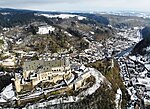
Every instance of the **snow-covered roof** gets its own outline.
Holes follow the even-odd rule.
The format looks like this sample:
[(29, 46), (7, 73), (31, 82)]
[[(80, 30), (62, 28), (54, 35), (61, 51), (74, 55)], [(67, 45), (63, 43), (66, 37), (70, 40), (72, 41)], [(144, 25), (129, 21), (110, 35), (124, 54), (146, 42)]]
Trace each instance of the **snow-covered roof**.
[(86, 67), (82, 64), (80, 67), (80, 69), (84, 71)]
[(15, 96), (15, 92), (14, 94), (12, 83), (6, 87), (1, 94), (1, 95), (6, 97), (6, 99), (10, 99), (14, 97)]
[(13, 62), (3, 62), (2, 65), (5, 66), (15, 66), (15, 63)]
[(132, 99), (133, 101), (138, 99), (136, 95), (133, 94), (131, 97), (131, 101)]
[(7, 102), (5, 99), (1, 98), (0, 99), (0, 103), (4, 103)]
[(145, 66), (149, 71), (150, 69), (150, 64), (145, 64)]

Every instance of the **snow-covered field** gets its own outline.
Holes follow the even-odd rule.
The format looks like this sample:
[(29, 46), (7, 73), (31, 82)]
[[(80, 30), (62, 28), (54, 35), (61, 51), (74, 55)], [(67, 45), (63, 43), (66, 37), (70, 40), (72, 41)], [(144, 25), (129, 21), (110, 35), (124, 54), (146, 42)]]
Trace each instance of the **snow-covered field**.
[(0, 14), (4, 15), (8, 15), (12, 13), (7, 12), (4, 12)]
[(38, 16), (44, 16), (48, 18), (58, 18), (56, 17), (60, 18), (65, 19), (76, 17), (79, 19), (77, 20), (82, 20), (87, 18), (82, 16), (71, 14), (59, 14), (55, 15), (49, 14), (35, 14)]

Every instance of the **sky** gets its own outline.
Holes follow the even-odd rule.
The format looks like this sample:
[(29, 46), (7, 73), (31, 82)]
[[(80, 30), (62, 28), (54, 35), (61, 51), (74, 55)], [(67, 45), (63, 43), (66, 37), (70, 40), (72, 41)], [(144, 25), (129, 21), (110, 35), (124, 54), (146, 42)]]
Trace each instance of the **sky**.
[(104, 11), (131, 11), (141, 11), (150, 12), (150, 0), (0, 0), (0, 7), (3, 8), (8, 8), (25, 9), (37, 10), (46, 11), (99, 11), (97, 12)]

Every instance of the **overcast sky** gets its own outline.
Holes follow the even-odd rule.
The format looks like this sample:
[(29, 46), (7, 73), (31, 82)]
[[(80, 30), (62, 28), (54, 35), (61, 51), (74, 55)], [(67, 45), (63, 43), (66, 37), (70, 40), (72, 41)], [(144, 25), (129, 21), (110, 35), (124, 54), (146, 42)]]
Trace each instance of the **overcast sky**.
[(28, 9), (39, 10), (54, 11), (52, 10), (59, 11), (118, 11), (124, 10), (141, 11), (145, 11), (150, 12), (150, 0), (0, 0), (0, 7), (5, 8), (11, 8)]

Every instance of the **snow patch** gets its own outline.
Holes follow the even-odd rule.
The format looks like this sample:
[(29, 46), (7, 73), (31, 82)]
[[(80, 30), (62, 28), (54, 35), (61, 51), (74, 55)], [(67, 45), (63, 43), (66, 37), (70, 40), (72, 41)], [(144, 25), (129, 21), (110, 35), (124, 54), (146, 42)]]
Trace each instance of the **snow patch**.
[(64, 33), (69, 36), (71, 37), (72, 35), (66, 31)]
[(2, 97), (6, 99), (11, 99), (15, 96), (15, 92), (14, 94), (12, 83), (6, 87), (1, 94)]
[(9, 15), (11, 13), (7, 12), (5, 12), (0, 14), (4, 15)]
[(116, 105), (116, 109), (121, 109), (122, 96), (122, 92), (120, 88), (118, 90), (117, 88), (116, 100), (115, 101)]
[(77, 20), (82, 20), (87, 18), (82, 16), (70, 14), (60, 14), (56, 15), (46, 14), (37, 14), (37, 16), (44, 16), (48, 18), (59, 18), (66, 19), (76, 17), (79, 19)]
[(92, 31), (89, 32), (93, 35), (96, 34)]
[(0, 103), (4, 103), (7, 102), (5, 99), (1, 98), (0, 99)]
[(93, 94), (100, 86), (103, 81), (104, 81), (105, 77), (97, 70), (93, 68), (89, 68), (89, 73), (91, 73), (91, 75), (95, 77), (96, 81), (96, 83), (91, 87), (87, 89), (87, 90), (80, 93), (79, 96), (81, 95), (85, 95), (85, 96)]

